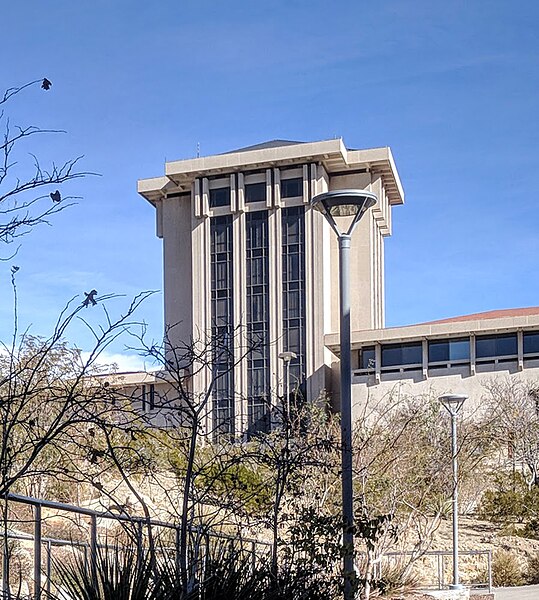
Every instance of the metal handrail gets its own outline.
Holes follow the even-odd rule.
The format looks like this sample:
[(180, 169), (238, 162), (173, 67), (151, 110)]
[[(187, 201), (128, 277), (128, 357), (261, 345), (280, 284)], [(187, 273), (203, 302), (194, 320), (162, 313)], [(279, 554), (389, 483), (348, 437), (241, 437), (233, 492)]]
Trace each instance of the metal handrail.
[[(34, 506), (34, 535), (22, 533), (3, 532), (3, 536), (9, 539), (23, 539), (34, 542), (34, 600), (41, 600), (42, 595), (41, 576), (41, 548), (44, 543), (47, 548), (47, 591), (50, 591), (51, 547), (59, 545), (81, 546), (90, 550), (90, 563), (93, 578), (97, 578), (97, 550), (101, 546), (98, 542), (97, 519), (108, 519), (120, 522), (136, 524), (137, 547), (142, 548), (144, 527), (150, 528), (154, 527), (167, 528), (175, 531), (176, 552), (179, 556), (179, 541), (181, 528), (179, 524), (138, 516), (101, 511), (60, 502), (31, 497), (10, 492), (0, 497), (12, 502)], [(90, 542), (85, 542), (56, 539), (42, 536), (42, 519), (41, 508), (49, 508), (90, 517)], [(189, 526), (189, 531), (205, 536), (249, 545), (254, 564), (256, 562), (257, 546), (270, 547), (270, 542), (216, 532), (198, 527)], [(9, 571), (9, 552), (4, 551), (2, 565), (3, 597), (9, 597), (9, 584), (7, 575)]]
[[(483, 555), (487, 557), (487, 581), (484, 583), (478, 583), (470, 586), (472, 589), (487, 588), (491, 594), (493, 585), (492, 562), (492, 549), (485, 549), (483, 550), (460, 550), (459, 554), (462, 556), (472, 556)], [(452, 556), (452, 550), (431, 550), (423, 553), (417, 558), (422, 558), (428, 556), (433, 556), (438, 558), (437, 573), (437, 586), (440, 590), (447, 586), (444, 580), (444, 568), (443, 561), (445, 556)], [(383, 553), (382, 558), (389, 557), (410, 556), (415, 553), (412, 551), (393, 551)], [(379, 562), (377, 576), (380, 578), (383, 572), (382, 563)], [(429, 589), (429, 586), (423, 586), (419, 589)]]

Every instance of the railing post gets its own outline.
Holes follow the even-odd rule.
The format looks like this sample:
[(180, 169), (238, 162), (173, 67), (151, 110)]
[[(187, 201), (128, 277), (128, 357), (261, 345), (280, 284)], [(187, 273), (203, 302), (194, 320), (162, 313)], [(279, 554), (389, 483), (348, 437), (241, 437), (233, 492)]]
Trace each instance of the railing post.
[(10, 572), (10, 566), (9, 561), (10, 555), (8, 531), (9, 516), (8, 507), (9, 509), (8, 502), (9, 496), (7, 493), (4, 497), (3, 528), (4, 526), (3, 538), (4, 544), (2, 560), (2, 598), (8, 598), (10, 590), (9, 586)]
[(9, 542), (7, 531), (4, 534), (4, 544), (2, 562), (2, 598), (8, 598), (9, 596)]
[(438, 554), (437, 557), (438, 582), (438, 589), (442, 590), (443, 574), (443, 561), (442, 556), (444, 555)]
[(41, 600), (41, 552), (42, 536), (41, 505), (37, 503), (34, 508), (34, 600)]
[(143, 555), (143, 525), (142, 521), (138, 521), (137, 524), (136, 540), (137, 542), (137, 556), (136, 560), (139, 567), (142, 565)]
[(176, 560), (176, 564), (177, 574), (179, 575), (181, 571), (180, 549), (181, 539), (181, 528), (176, 526), (175, 531), (175, 538)]
[(97, 518), (95, 514), (90, 515), (90, 565), (92, 581), (94, 587), (97, 587), (97, 547), (98, 543), (97, 538)]
[(47, 598), (51, 597), (50, 596), (51, 590), (51, 575), (52, 547), (51, 541), (47, 541), (47, 568), (46, 572), (47, 574), (46, 589), (47, 593)]
[(493, 550), (489, 549), (487, 558), (488, 564), (488, 592), (491, 593), (492, 591), (492, 551)]
[(440, 589), (443, 589), (444, 585), (445, 585), (444, 580), (444, 561), (445, 555), (443, 552), (441, 555), (441, 576), (440, 585), (441, 585)]

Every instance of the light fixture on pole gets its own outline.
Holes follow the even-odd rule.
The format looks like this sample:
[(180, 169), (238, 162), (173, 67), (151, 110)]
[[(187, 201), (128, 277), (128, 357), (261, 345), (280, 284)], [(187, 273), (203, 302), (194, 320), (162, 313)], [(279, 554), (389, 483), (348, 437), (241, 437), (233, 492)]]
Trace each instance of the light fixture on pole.
[(286, 411), (285, 417), (288, 423), (289, 418), (290, 408), (290, 362), (297, 358), (297, 354), (293, 352), (289, 351), (286, 351), (279, 353), (278, 358), (284, 361), (285, 369), (285, 402), (284, 406)]
[[(312, 198), (311, 205), (322, 212), (339, 239), (339, 286), (340, 308), (340, 376), (341, 412), (341, 450), (342, 474), (343, 550), (344, 600), (352, 600), (353, 596), (352, 582), (354, 575), (354, 526), (353, 503), (352, 454), (351, 366), (350, 319), (349, 267), (350, 259), (351, 236), (356, 225), (369, 208), (377, 202), (376, 194), (364, 190), (346, 189), (326, 192)], [(346, 229), (342, 232), (336, 221), (341, 222), (342, 216)]]
[(453, 489), (452, 493), (453, 533), (453, 582), (449, 587), (452, 589), (462, 589), (463, 586), (459, 583), (459, 573), (458, 564), (459, 560), (458, 547), (458, 479), (457, 456), (458, 452), (457, 445), (457, 432), (456, 419), (464, 403), (468, 396), (462, 395), (449, 394), (439, 397), (439, 401), (449, 413), (451, 417), (451, 436), (452, 458)]

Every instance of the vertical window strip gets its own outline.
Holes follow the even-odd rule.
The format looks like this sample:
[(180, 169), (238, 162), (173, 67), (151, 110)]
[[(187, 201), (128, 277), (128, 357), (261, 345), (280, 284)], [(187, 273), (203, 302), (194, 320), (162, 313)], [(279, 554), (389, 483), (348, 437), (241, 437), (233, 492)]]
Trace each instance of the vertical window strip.
[(269, 343), (269, 260), (268, 211), (257, 211), (246, 214), (246, 281), (247, 321), (247, 342), (250, 350), (247, 359), (248, 419), (248, 434), (252, 435), (258, 432), (265, 432), (270, 430), (270, 366)]
[(305, 300), (305, 214), (303, 206), (282, 208), (282, 294), (283, 350), (296, 353), (297, 357), (290, 362), (290, 374), (291, 386), (302, 389), (305, 379), (306, 315)]
[(232, 215), (213, 217), (210, 223), (211, 300), (212, 336), (212, 352), (214, 388), (212, 393), (213, 409), (212, 413), (214, 436), (227, 435), (234, 436), (234, 375), (233, 371), (234, 361), (233, 290), (233, 238)]

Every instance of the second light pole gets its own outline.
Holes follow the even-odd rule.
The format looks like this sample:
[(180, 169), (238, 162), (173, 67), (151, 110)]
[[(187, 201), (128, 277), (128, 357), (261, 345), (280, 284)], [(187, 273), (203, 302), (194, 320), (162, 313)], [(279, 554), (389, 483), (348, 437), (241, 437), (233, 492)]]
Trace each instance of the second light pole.
[(452, 487), (453, 538), (453, 582), (449, 587), (452, 589), (462, 589), (459, 579), (458, 528), (458, 475), (457, 458), (458, 454), (457, 437), (457, 424), (456, 419), (467, 397), (466, 395), (461, 395), (450, 394), (439, 397), (439, 401), (449, 413), (451, 417), (451, 436), (453, 488)]
[[(340, 385), (341, 407), (341, 451), (342, 473), (343, 553), (344, 600), (352, 600), (354, 594), (352, 584), (354, 577), (354, 523), (353, 500), (352, 439), (351, 374), (350, 286), (349, 277), (351, 237), (354, 229), (365, 212), (377, 202), (377, 195), (364, 190), (347, 189), (326, 192), (312, 198), (311, 205), (321, 211), (337, 236), (339, 243), (339, 286), (340, 308)], [(338, 227), (337, 220), (345, 225), (344, 232)]]

